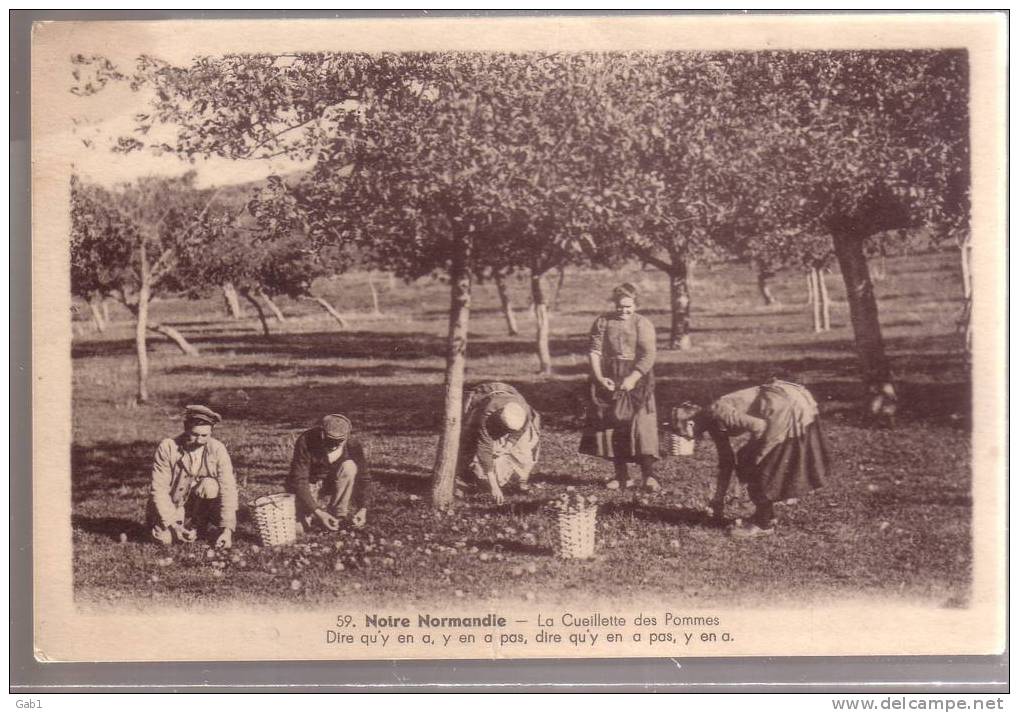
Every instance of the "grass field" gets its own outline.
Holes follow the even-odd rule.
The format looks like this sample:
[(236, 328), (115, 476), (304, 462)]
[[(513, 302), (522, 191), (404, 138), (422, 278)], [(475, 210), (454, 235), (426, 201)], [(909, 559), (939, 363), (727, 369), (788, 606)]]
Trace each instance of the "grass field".
[[(102, 336), (80, 323), (73, 345), (73, 529), (75, 593), (82, 603), (192, 604), (237, 601), (271, 605), (280, 601), (442, 602), (492, 600), (575, 601), (581, 594), (616, 598), (665, 597), (676, 603), (751, 605), (878, 596), (926, 600), (936, 606), (966, 606), (971, 576), (970, 378), (954, 323), (961, 308), (961, 285), (954, 253), (889, 260), (887, 277), (877, 284), (884, 333), (900, 389), (899, 425), (894, 431), (866, 428), (856, 411), (860, 389), (841, 278), (828, 276), (834, 302), (832, 332), (812, 334), (802, 274), (782, 275), (774, 284), (781, 306), (761, 307), (753, 277), (745, 267), (702, 268), (694, 275), (694, 350), (660, 351), (656, 367), (659, 411), (684, 398), (706, 398), (748, 385), (778, 368), (794, 375), (816, 393), (837, 467), (832, 485), (781, 511), (775, 537), (735, 542), (702, 514), (713, 480), (715, 453), (709, 441), (691, 458), (668, 458), (659, 464), (664, 491), (651, 495), (604, 491), (611, 464), (578, 455), (574, 402), (585, 377), (586, 333), (615, 282), (629, 278), (642, 288), (641, 311), (655, 322), (663, 345), (669, 324), (666, 278), (658, 271), (569, 272), (553, 327), (554, 378), (537, 377), (524, 282), (514, 285), (522, 335), (508, 338), (493, 286), (476, 287), (469, 348), (468, 381), (499, 379), (515, 383), (544, 417), (543, 452), (530, 494), (510, 496), (502, 508), (479, 496), (460, 504), (453, 514), (435, 515), (428, 505), (428, 483), (441, 417), (447, 289), (436, 281), (381, 283), (382, 316), (373, 316), (363, 276), (346, 275), (320, 286), (351, 324), (345, 332), (313, 304), (281, 301), (289, 319), (263, 340), (256, 320), (227, 321), (220, 300), (159, 302), (154, 316), (177, 325), (203, 352), (188, 358), (160, 338), (152, 340), (151, 403), (136, 405), (132, 329), (125, 314)], [(374, 448), (376, 503), (364, 532), (313, 536), (284, 551), (259, 550), (244, 506), (233, 556), (208, 560), (205, 545), (167, 551), (143, 541), (142, 524), (150, 460), (158, 439), (178, 433), (183, 404), (208, 402), (226, 416), (216, 435), (228, 445), (243, 486), (242, 503), (281, 488), (294, 436), (327, 412), (343, 411)], [(602, 497), (596, 560), (562, 563), (551, 556), (551, 523), (542, 503), (569, 486)], [(729, 505), (733, 517), (752, 508), (745, 499)]]

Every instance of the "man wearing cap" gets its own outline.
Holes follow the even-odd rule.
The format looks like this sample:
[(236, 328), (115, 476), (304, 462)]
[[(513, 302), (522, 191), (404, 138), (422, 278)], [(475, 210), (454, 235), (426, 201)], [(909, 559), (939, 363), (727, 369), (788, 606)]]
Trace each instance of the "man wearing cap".
[(153, 539), (165, 545), (196, 540), (199, 531), (214, 528), (216, 547), (231, 548), (238, 504), (238, 490), (230, 458), (224, 444), (211, 436), (213, 427), (221, 421), (221, 416), (204, 405), (188, 405), (185, 412), (183, 433), (174, 438), (164, 439), (158, 446), (152, 467), (150, 497), (147, 506), (147, 522)]
[(504, 501), (503, 488), (512, 482), (523, 492), (529, 489), (528, 480), (539, 456), (540, 417), (513, 386), (500, 382), (488, 382), (478, 386), (468, 395), (461, 441), (461, 461), (465, 480), (487, 485), (494, 500), (501, 505)]
[(305, 529), (316, 522), (330, 531), (338, 529), (340, 519), (346, 519), (353, 508), (354, 514), (350, 521), (356, 529), (365, 526), (371, 494), (371, 480), (366, 447), (351, 435), (351, 421), (340, 413), (324, 416), (319, 425), (304, 432), (295, 443), (292, 461), (287, 481), (287, 491), (296, 494), (298, 521)]

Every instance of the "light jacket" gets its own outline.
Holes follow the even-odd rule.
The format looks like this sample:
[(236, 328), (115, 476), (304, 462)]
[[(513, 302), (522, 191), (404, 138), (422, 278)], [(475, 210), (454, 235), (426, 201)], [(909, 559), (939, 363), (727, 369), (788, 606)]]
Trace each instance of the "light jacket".
[(192, 489), (200, 477), (211, 477), (217, 480), (219, 485), (220, 523), (223, 528), (236, 530), (236, 513), (238, 506), (238, 490), (232, 464), (225, 445), (214, 438), (209, 438), (204, 447), (202, 458), (196, 471), (189, 474), (182, 461), (186, 452), (182, 445), (185, 438), (183, 434), (174, 438), (164, 439), (159, 445), (155, 454), (152, 469), (150, 496), (159, 518), (166, 527), (183, 519), (184, 506)]

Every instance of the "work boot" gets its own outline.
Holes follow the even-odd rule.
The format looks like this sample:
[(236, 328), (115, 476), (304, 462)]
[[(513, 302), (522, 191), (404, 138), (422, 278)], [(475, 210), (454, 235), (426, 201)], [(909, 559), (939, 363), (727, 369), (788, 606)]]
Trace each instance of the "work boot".
[(737, 521), (728, 531), (729, 536), (738, 539), (745, 539), (769, 536), (775, 534), (775, 528), (773, 524), (769, 527), (763, 528), (751, 522)]

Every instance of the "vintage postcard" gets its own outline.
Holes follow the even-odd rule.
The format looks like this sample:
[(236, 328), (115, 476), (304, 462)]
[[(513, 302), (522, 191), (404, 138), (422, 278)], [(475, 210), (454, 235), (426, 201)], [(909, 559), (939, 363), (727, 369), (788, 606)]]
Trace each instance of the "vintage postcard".
[(35, 655), (39, 661), (119, 661), (996, 654), (1006, 647), (1005, 259), (1006, 23), (1001, 13), (700, 15), (36, 23), (32, 36), (33, 346)]

